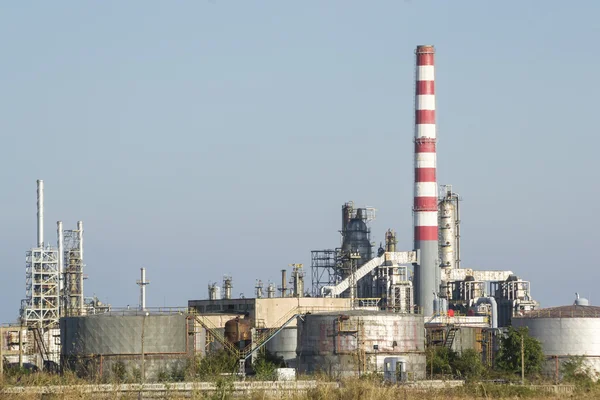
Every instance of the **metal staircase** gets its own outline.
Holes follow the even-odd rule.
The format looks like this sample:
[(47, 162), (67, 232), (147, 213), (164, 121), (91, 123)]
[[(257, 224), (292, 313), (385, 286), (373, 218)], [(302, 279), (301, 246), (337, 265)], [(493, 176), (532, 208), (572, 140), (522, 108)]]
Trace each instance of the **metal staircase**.
[(277, 321), (274, 328), (266, 329), (256, 335), (252, 343), (241, 349), (237, 348), (234, 344), (228, 341), (220, 331), (220, 329), (210, 322), (209, 318), (206, 318), (206, 315), (195, 315), (195, 320), (205, 329), (209, 332), (211, 336), (215, 339), (229, 352), (235, 355), (240, 359), (246, 360), (286, 327), (300, 315), (297, 308), (292, 309)]
[(220, 331), (220, 329), (213, 324), (205, 315), (195, 315), (195, 320), (218, 342), (228, 351), (234, 354), (238, 354), (239, 350), (235, 345), (228, 341)]
[(444, 341), (444, 347), (449, 348), (447, 349), (451, 350), (456, 334), (456, 332), (460, 329), (453, 326), (449, 325), (447, 331), (446, 337)]
[(36, 344), (36, 346), (42, 358), (43, 365), (44, 364), (50, 360), (50, 354), (48, 349), (45, 344), (43, 336), (42, 331), (39, 327), (34, 327), (30, 329), (33, 331), (34, 340)]

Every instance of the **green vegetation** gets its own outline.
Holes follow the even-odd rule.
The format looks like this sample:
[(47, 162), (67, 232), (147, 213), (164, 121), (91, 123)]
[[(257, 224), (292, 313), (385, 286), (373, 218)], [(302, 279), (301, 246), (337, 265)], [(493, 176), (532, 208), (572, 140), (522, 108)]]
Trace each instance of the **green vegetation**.
[(285, 367), (286, 365), (282, 357), (278, 357), (271, 353), (267, 350), (263, 348), (263, 349), (259, 351), (257, 356), (252, 366), (255, 373), (256, 379), (261, 380), (276, 380), (276, 369)]
[(470, 380), (479, 378), (485, 374), (485, 368), (481, 360), (481, 355), (472, 349), (465, 350), (460, 354), (456, 353), (445, 347), (430, 347), (427, 351), (427, 373), (436, 376), (450, 378), (455, 377), (459, 379), (466, 379)]
[(185, 377), (191, 379), (212, 380), (224, 374), (231, 374), (237, 372), (239, 360), (232, 354), (224, 350), (220, 350), (205, 356), (197, 356), (191, 359), (185, 372)]
[(500, 350), (496, 357), (496, 366), (498, 370), (510, 373), (521, 373), (521, 344), (523, 339), (525, 374), (530, 375), (540, 373), (544, 357), (541, 344), (538, 340), (529, 335), (528, 327), (524, 327), (517, 329), (509, 327), (506, 335), (500, 339)]

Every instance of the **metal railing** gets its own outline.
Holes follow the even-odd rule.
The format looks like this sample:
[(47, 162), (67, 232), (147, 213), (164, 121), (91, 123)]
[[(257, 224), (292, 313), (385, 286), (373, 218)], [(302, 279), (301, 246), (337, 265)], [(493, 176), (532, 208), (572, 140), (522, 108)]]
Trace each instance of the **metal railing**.
[(558, 310), (548, 309), (536, 310), (530, 311), (525, 314), (521, 316), (517, 316), (516, 318), (583, 318), (600, 318), (600, 311), (584, 308), (580, 309), (566, 310)]

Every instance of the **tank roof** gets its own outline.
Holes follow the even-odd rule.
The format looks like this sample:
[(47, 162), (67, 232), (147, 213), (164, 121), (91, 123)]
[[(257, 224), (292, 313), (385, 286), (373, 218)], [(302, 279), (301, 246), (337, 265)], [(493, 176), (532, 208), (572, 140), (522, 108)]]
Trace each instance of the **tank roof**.
[(561, 306), (535, 310), (529, 312), (521, 316), (516, 316), (512, 318), (590, 318), (600, 318), (600, 307), (596, 306), (572, 305)]
[(311, 315), (324, 316), (334, 316), (336, 317), (341, 315), (350, 316), (385, 316), (396, 317), (417, 316), (422, 318), (423, 316), (418, 314), (414, 314), (396, 313), (384, 311), (360, 310), (345, 310), (343, 311), (317, 312), (311, 313)]

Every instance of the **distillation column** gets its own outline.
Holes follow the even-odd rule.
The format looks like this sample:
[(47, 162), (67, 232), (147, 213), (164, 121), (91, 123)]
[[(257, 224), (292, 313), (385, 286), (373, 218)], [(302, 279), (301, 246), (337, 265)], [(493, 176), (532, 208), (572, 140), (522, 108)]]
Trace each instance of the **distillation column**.
[(414, 248), (420, 251), (419, 265), (415, 265), (415, 297), (417, 305), (422, 308), (424, 315), (432, 315), (435, 295), (438, 290), (437, 286), (440, 281), (440, 269), (437, 261), (438, 255), (438, 199), (436, 175), (436, 134), (434, 68), (434, 47), (429, 45), (417, 46), (416, 53), (416, 85), (415, 108), (415, 176), (413, 213), (414, 217)]

